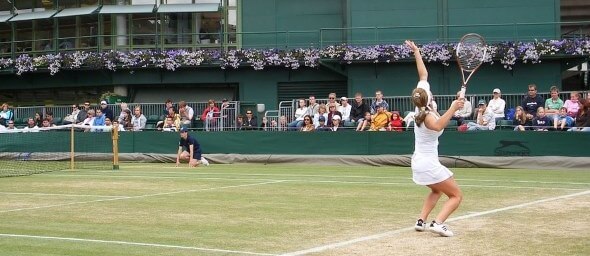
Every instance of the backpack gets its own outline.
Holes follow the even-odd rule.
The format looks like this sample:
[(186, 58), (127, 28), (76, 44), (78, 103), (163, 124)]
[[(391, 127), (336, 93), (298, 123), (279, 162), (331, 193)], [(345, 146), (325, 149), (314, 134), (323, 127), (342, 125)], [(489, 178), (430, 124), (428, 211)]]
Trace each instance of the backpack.
[(515, 108), (511, 108), (507, 110), (505, 114), (505, 119), (508, 120), (514, 120), (515, 112)]

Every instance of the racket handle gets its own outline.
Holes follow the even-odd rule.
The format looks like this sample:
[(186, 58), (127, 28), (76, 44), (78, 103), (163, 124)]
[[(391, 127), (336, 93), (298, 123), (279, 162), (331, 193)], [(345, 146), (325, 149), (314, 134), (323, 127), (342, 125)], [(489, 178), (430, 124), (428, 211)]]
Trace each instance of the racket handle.
[(465, 97), (466, 87), (464, 86), (462, 86), (459, 94), (459, 98), (461, 99), (465, 99)]

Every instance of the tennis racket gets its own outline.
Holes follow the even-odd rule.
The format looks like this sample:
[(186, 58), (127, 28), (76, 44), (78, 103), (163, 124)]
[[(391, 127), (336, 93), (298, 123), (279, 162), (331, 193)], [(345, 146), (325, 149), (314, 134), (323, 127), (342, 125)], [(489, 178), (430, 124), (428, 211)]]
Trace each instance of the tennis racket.
[(457, 45), (455, 55), (456, 53), (456, 59), (460, 69), (462, 78), (462, 84), (460, 94), (460, 98), (465, 98), (465, 94), (468, 82), (472, 76), (482, 64), (486, 57), (487, 52), (487, 48), (486, 43), (483, 37), (477, 34), (473, 33), (469, 33), (462, 37)]

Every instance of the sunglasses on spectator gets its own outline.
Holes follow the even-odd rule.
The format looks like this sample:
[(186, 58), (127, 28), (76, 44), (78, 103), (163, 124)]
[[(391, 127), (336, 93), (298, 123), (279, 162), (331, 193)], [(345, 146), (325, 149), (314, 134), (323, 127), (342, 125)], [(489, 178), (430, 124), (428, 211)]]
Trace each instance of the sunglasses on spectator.
[(248, 112), (245, 114), (252, 114), (252, 112)]
[(329, 97), (329, 99), (336, 99), (333, 97)]

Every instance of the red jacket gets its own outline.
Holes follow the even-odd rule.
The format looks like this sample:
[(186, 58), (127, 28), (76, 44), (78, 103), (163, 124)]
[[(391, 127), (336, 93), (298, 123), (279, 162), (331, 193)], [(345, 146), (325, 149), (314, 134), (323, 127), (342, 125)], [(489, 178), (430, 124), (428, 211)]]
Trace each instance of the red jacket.
[(212, 113), (213, 117), (219, 117), (219, 115), (220, 109), (215, 106), (213, 107), (208, 107), (204, 110), (202, 115), (201, 116), (201, 120), (206, 120), (209, 113), (210, 112), (214, 112)]
[(403, 131), (403, 120), (401, 119), (392, 119), (390, 122), (388, 129), (388, 130), (393, 131)]

